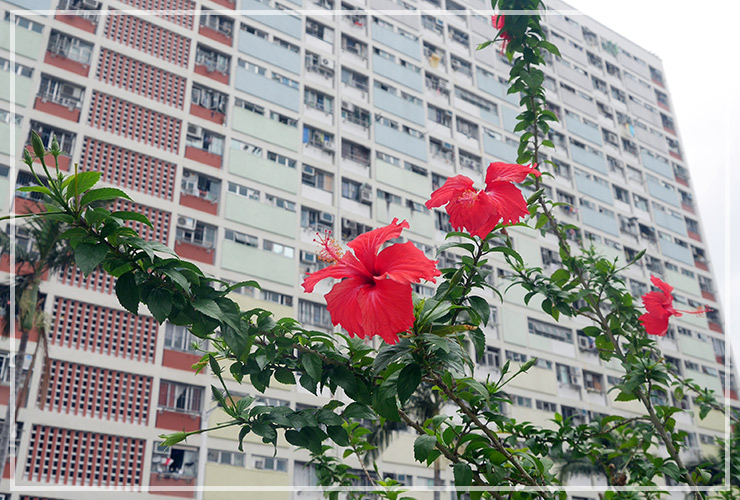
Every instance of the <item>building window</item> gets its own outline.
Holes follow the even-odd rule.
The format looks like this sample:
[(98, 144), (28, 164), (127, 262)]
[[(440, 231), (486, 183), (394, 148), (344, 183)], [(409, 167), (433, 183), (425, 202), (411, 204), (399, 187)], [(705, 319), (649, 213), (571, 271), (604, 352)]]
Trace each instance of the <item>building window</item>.
[(207, 458), (208, 462), (216, 463), (224, 465), (229, 465), (237, 467), (244, 467), (245, 463), (245, 456), (243, 453), (227, 451), (209, 449)]
[(253, 463), (255, 469), (264, 470), (270, 470), (280, 472), (287, 472), (287, 460), (279, 458), (255, 455)]
[(293, 247), (276, 243), (268, 240), (263, 240), (263, 249), (282, 256), (293, 259), (295, 251)]
[(572, 330), (570, 329), (554, 325), (530, 318), (528, 318), (528, 324), (529, 332), (532, 334), (538, 335), (560, 341), (572, 343)]
[(478, 361), (481, 365), (491, 368), (500, 368), (500, 349), (490, 346), (486, 346), (485, 350), (481, 357)]
[(237, 243), (256, 248), (258, 247), (258, 240), (256, 236), (249, 235), (239, 232), (227, 229), (225, 231), (225, 239), (228, 240), (233, 241)]
[(545, 411), (553, 413), (557, 412), (557, 404), (555, 403), (540, 400), (536, 400), (536, 408), (539, 410)]
[(184, 326), (176, 325), (167, 322), (165, 325), (165, 334), (164, 347), (168, 349), (186, 352), (191, 352), (195, 353), (200, 352), (199, 347), (201, 343), (205, 343), (206, 341), (195, 336)]
[(197, 463), (198, 457), (198, 449), (176, 446), (165, 448), (155, 442), (152, 457), (152, 472), (161, 475), (169, 477), (196, 477), (198, 469)]
[(189, 413), (199, 413), (201, 409), (201, 404), (203, 388), (175, 382), (166, 381), (162, 380), (160, 384), (159, 401), (159, 407), (165, 409)]
[(313, 325), (329, 329), (332, 328), (332, 323), (330, 315), (325, 304), (316, 303), (300, 299), (299, 302), (299, 312), (298, 317), (299, 321), (305, 324)]
[(506, 358), (507, 360), (519, 363), (525, 363), (528, 359), (527, 355), (508, 350), (504, 353), (506, 354)]

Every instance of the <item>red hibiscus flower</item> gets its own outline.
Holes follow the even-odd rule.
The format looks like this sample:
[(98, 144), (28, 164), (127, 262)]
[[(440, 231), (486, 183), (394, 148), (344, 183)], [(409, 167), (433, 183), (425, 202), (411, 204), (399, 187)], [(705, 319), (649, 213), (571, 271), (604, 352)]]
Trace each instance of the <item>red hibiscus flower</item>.
[(347, 244), (355, 253), (343, 253), (337, 242), (328, 237), (321, 238), (319, 242), (324, 247), (318, 257), (333, 264), (306, 277), (302, 285), (305, 291), (311, 293), (318, 282), (326, 278), (342, 279), (325, 296), (333, 324), (342, 326), (352, 336), (363, 338), (379, 335), (390, 345), (398, 342), (398, 333), (406, 331), (413, 326), (414, 320), (411, 283), (419, 283), (423, 279), (433, 281), (442, 274), (436, 267), (437, 262), (426, 258), (423, 253), (410, 242), (392, 245), (379, 252), (380, 247), (386, 242), (399, 236), (404, 228), (410, 226), (405, 220), (399, 224), (397, 218), (389, 225), (364, 233)]
[[(505, 15), (492, 15), (491, 18), (492, 26), (496, 29), (500, 31), (504, 29), (505, 23)], [(511, 40), (511, 36), (507, 31), (502, 31), (499, 36), (503, 41), (501, 49), (501, 53), (504, 54), (508, 45)]]
[(473, 180), (463, 175), (455, 176), (447, 179), (443, 186), (432, 193), (431, 198), (425, 203), (429, 209), (447, 204), (446, 210), (450, 217), (450, 224), (457, 230), (464, 228), (473, 236), (485, 237), (500, 222), (507, 224), (515, 223), (530, 212), (520, 190), (511, 182), (523, 182), (529, 173), (539, 177), (540, 172), (533, 167), (499, 162), (489, 164), (486, 175), (486, 189), (478, 191), (473, 186)]
[(711, 310), (707, 307), (700, 308), (694, 311), (681, 311), (673, 308), (673, 297), (672, 295), (673, 287), (665, 283), (655, 276), (651, 276), (651, 282), (661, 291), (652, 291), (642, 296), (643, 304), (647, 312), (639, 317), (640, 321), (648, 334), (660, 336), (665, 336), (668, 329), (669, 318), (673, 316), (681, 317), (683, 313), (692, 314), (702, 314)]

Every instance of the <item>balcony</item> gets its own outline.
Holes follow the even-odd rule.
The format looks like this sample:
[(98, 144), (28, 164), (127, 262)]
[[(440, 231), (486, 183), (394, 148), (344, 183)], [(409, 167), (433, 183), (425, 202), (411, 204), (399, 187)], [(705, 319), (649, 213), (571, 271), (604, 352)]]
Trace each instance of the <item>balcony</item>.
[(89, 43), (77, 38), (54, 31), (52, 31), (44, 60), (46, 64), (52, 65), (82, 76), (88, 76), (92, 54), (93, 44)]
[(389, 92), (385, 91), (375, 86), (373, 94), (373, 98), (375, 106), (383, 110), (417, 124), (424, 126), (426, 122), (425, 110), (422, 104), (417, 104)]
[(241, 67), (238, 67), (236, 71), (236, 78), (235, 85), (237, 89), (249, 94), (281, 106), (289, 110), (296, 112), (300, 112), (300, 91), (296, 88), (290, 87), (273, 78), (267, 77)]
[(515, 162), (518, 156), (518, 147), (493, 137), (485, 133), (483, 135), (483, 141), (484, 151), (499, 160), (507, 162)]
[[(376, 169), (376, 179), (380, 182), (393, 187), (399, 188), (414, 194), (423, 198), (427, 198), (432, 191), (429, 177), (421, 175), (409, 170), (390, 164), (378, 159), (375, 163)], [(379, 207), (384, 204), (379, 201), (378, 205)]]
[(418, 61), (421, 61), (421, 47), (418, 39), (414, 40), (400, 34), (395, 31), (377, 23), (372, 23), (372, 40), (378, 42), (394, 49)]
[(240, 6), (242, 10), (251, 10), (276, 11), (276, 15), (259, 15), (253, 16), (245, 15), (250, 19), (252, 19), (266, 26), (273, 28), (298, 40), (302, 39), (303, 27), (303, 23), (301, 18), (291, 15), (279, 14), (279, 11), (257, 0), (242, 0)]
[(214, 215), (218, 215), (218, 204), (221, 184), (220, 181), (201, 175), (193, 171), (184, 170), (180, 196), (180, 205), (185, 206)]
[(79, 122), (84, 88), (43, 74), (39, 91), (34, 103), (34, 109), (51, 114), (55, 116), (75, 122)]
[(373, 71), (380, 75), (390, 79), (409, 88), (418, 92), (423, 92), (423, 79), (422, 74), (383, 57), (377, 54), (373, 54)]
[(55, 14), (55, 19), (82, 30), (91, 33), (95, 33), (99, 20), (99, 15), (93, 11), (101, 10), (101, 3), (94, 0), (60, 0), (57, 9), (60, 11), (75, 11), (75, 14)]
[(518, 94), (507, 94), (508, 90), (507, 86), (499, 81), (497, 77), (490, 73), (485, 72), (478, 68), (477, 73), (477, 81), (479, 89), (489, 94), (515, 105), (519, 104)]
[(591, 151), (571, 143), (571, 156), (574, 161), (595, 171), (608, 175), (608, 170), (606, 161), (603, 154), (604, 153)]
[(226, 112), (228, 101), (228, 96), (219, 92), (194, 84), (192, 90), (191, 99), (190, 114), (199, 118), (221, 125), (226, 125)]
[(675, 188), (672, 188), (658, 180), (649, 176), (648, 175), (647, 184), (649, 193), (656, 198), (675, 207), (679, 207), (680, 203), (678, 194)]
[(236, 4), (237, 0), (210, 0), (214, 3), (230, 9), (236, 9)]
[(166, 449), (157, 447), (156, 443), (152, 455), (151, 473), (148, 485), (159, 488), (174, 487), (169, 491), (157, 490), (158, 494), (188, 498), (195, 498), (195, 490), (189, 489), (196, 485), (198, 452), (198, 448), (190, 448), (177, 445)]
[(603, 145), (602, 135), (599, 129), (596, 125), (591, 126), (586, 124), (576, 117), (567, 114), (565, 120), (567, 128), (570, 132), (599, 146)]
[(233, 33), (234, 21), (226, 17), (217, 15), (203, 9), (199, 27), (199, 34), (228, 46), (231, 47), (233, 42)]
[(241, 107), (235, 107), (232, 128), (237, 131), (245, 134), (285, 148), (297, 152), (299, 148), (300, 140), (300, 133), (297, 127), (285, 124), (259, 113), (253, 112)]
[(229, 220), (291, 238), (297, 238), (297, 217), (295, 212), (267, 204), (260, 201), (229, 192), (226, 195), (224, 217)]
[(647, 150), (642, 149), (641, 156), (643, 166), (669, 179), (674, 179), (675, 175), (669, 161), (666, 159), (649, 154)]
[(285, 70), (298, 75), (301, 71), (301, 57), (299, 52), (296, 52), (248, 32), (242, 29), (239, 34), (239, 40), (238, 45), (239, 51), (263, 61), (272, 64)]
[(262, 184), (272, 186), (291, 193), (297, 193), (298, 187), (298, 174), (296, 168), (292, 168), (279, 163), (274, 162), (240, 149), (236, 149), (232, 147), (229, 152), (229, 158), (227, 163), (229, 172), (238, 176), (252, 180)]
[(229, 85), (230, 63), (230, 57), (215, 51), (206, 48), (199, 45), (196, 50), (195, 64), (194, 73), (205, 76), (226, 85)]
[(660, 247), (663, 254), (664, 255), (689, 265), (694, 264), (693, 256), (689, 248), (678, 244), (674, 241), (663, 238), (660, 238)]
[(211, 265), (214, 263), (215, 245), (215, 241), (217, 230), (215, 226), (209, 225), (188, 217), (180, 217), (177, 219), (175, 251), (182, 258), (194, 260)]
[[(60, 129), (36, 122), (32, 120), (30, 130), (34, 131), (39, 134), (46, 149), (51, 147), (53, 137), (56, 137), (62, 152), (58, 158), (59, 168), (64, 171), (69, 171), (71, 161), (71, 157), (68, 153), (74, 150), (75, 135)], [(55, 167), (55, 159), (51, 154), (47, 154), (44, 159), (47, 166), (51, 168)], [(30, 133), (25, 148), (33, 157), (34, 153), (31, 144)], [(39, 162), (38, 158), (34, 158), (34, 161)]]
[(589, 195), (605, 203), (613, 204), (613, 199), (611, 190), (609, 184), (601, 184), (586, 176), (576, 171), (575, 175), (576, 185), (579, 192)]
[(583, 224), (587, 225), (592, 227), (609, 233), (616, 236), (620, 236), (619, 226), (616, 219), (613, 214), (607, 214), (599, 212), (600, 211), (581, 205), (580, 211)]
[(221, 267), (228, 270), (290, 286), (294, 286), (297, 281), (297, 264), (295, 259), (253, 247), (230, 240), (224, 240), (223, 243)]
[(678, 217), (664, 210), (654, 209), (653, 211), (656, 224), (664, 228), (668, 229), (684, 236), (687, 236), (686, 224), (683, 218), (679, 216)]
[[(16, 26), (15, 33), (14, 51), (18, 54), (36, 61), (43, 45), (44, 37), (41, 30), (37, 31)], [(0, 20), (0, 47), (10, 52), (10, 42), (11, 26), (9, 21)]]
[(375, 137), (375, 141), (380, 145), (385, 146), (423, 161), (427, 161), (427, 148), (426, 141), (422, 136), (421, 138), (415, 137), (376, 121), (374, 129)]
[(192, 125), (188, 125), (188, 129), (184, 157), (215, 168), (221, 168), (222, 164), (224, 138), (205, 130), (198, 126)]

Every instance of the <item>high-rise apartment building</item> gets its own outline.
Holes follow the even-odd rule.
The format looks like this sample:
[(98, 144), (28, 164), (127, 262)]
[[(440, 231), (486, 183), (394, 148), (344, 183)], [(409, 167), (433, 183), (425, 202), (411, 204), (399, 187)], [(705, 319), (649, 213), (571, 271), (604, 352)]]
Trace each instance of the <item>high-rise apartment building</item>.
[[(48, 143), (54, 134), (63, 150), (62, 169), (101, 170), (104, 182), (128, 191), (136, 203), (118, 202), (116, 207), (145, 212), (155, 227), (139, 228), (145, 237), (163, 242), (216, 277), (228, 280), (259, 279), (264, 290), (234, 296), (244, 307), (261, 306), (320, 330), (333, 328), (323, 300), (326, 283), (307, 296), (298, 285), (304, 273), (317, 269), (315, 234), (330, 229), (345, 242), (396, 217), (411, 223), (404, 235), (432, 258), (450, 227), (446, 212), (424, 208), (428, 195), (449, 176), (462, 173), (480, 181), (489, 162), (516, 160), (518, 99), (506, 94), (509, 65), (494, 47), (476, 52), (476, 45), (495, 36), (485, 0), (0, 0), (0, 211), (20, 213), (35, 209), (35, 193), (11, 193), (12, 186), (33, 182), (19, 155), (34, 129)], [(207, 490), (207, 486), (312, 484), (312, 470), (304, 466), (308, 457), (281, 440), (276, 451), (250, 436), (244, 454), (236, 451), (237, 430), (215, 431), (168, 450), (158, 448), (159, 434), (211, 425), (224, 419), (210, 398), (210, 374), (195, 375), (190, 367), (200, 356), (192, 350), (193, 337), (181, 327), (158, 325), (149, 315), (133, 316), (117, 305), (112, 278), (99, 270), (86, 277), (71, 269), (44, 282), (49, 358), (46, 378), (38, 359), (19, 415), (15, 484), (28, 488), (3, 498), (98, 498), (101, 493), (84, 493), (85, 487), (119, 487), (121, 498), (244, 498), (247, 493)], [(636, 298), (648, 291), (651, 273), (676, 287), (675, 300), (689, 308), (707, 303), (715, 310), (706, 316), (677, 317), (660, 345), (676, 371), (738, 402), (737, 379), (725, 386), (725, 336), (707, 249), (660, 59), (587, 17), (548, 16), (549, 37), (563, 53), (546, 68), (549, 108), (561, 119), (549, 135), (557, 149), (545, 152), (558, 168), (542, 165), (556, 176), (546, 181), (549, 196), (571, 206), (558, 209), (559, 218), (582, 226), (580, 237), (607, 255), (625, 260), (646, 247), (646, 258), (624, 274)], [(490, 295), (493, 321), (485, 330), (488, 347), (478, 366), (481, 375), (497, 371), (504, 361), (522, 362), (536, 355), (537, 365), (511, 384), (512, 416), (545, 425), (556, 411), (584, 422), (598, 414), (640, 412), (632, 403), (616, 403), (607, 391), (620, 373), (618, 364), (600, 362), (591, 339), (578, 332), (585, 322), (555, 322), (535, 307), (524, 307), (521, 292), (512, 289), (503, 304)], [(393, 451), (382, 456), (379, 469), (408, 484), (431, 484), (432, 471), (412, 461), (413, 434), (401, 432)], [(710, 453), (725, 427), (719, 413), (704, 420), (681, 414), (676, 425), (688, 432), (689, 454)], [(528, 262), (552, 272), (560, 263), (554, 239), (512, 230), (515, 246)], [(264, 401), (301, 408), (326, 402), (295, 386), (271, 386)], [(8, 401), (8, 341), (0, 354), (0, 412)], [(507, 286), (504, 262), (492, 261), (491, 283)], [(316, 498), (316, 493), (286, 491), (268, 494), (270, 498)], [(249, 385), (232, 385), (235, 393), (255, 393)], [(456, 255), (443, 253), (440, 267), (448, 267)], [(418, 284), (416, 293), (432, 295), (432, 287)], [(20, 244), (27, 242), (22, 226), (16, 233)], [(670, 402), (671, 395), (655, 393), (655, 399)], [(397, 12), (381, 16), (365, 9)], [(693, 407), (690, 398), (676, 404)]]

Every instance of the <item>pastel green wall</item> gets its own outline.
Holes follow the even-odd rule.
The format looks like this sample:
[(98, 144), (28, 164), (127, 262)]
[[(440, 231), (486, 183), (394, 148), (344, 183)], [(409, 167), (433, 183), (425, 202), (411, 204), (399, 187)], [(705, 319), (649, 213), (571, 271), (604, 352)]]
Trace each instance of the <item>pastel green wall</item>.
[[(43, 43), (43, 35), (39, 33), (23, 28), (15, 26), (15, 45), (14, 49), (16, 53), (34, 60), (39, 57)], [(11, 24), (7, 21), (0, 21), (0, 47), (11, 52), (10, 42), (11, 30)]]
[(390, 186), (412, 193), (425, 198), (430, 196), (432, 191), (430, 178), (396, 166), (380, 160), (376, 160), (376, 177), (378, 181)]
[(297, 237), (297, 216), (295, 212), (292, 212), (231, 193), (227, 193), (225, 204), (225, 218), (240, 223), (292, 238)]
[(230, 173), (293, 193), (297, 193), (298, 189), (298, 172), (296, 168), (291, 168), (277, 163), (251, 154), (245, 151), (236, 149), (229, 150), (228, 169)]
[(300, 134), (298, 128), (283, 124), (268, 117), (252, 112), (240, 107), (235, 107), (234, 112), (233, 123), (232, 128), (237, 131), (283, 147), (293, 151), (298, 151)]
[(15, 103), (20, 106), (27, 107), (29, 106), (29, 99), (31, 91), (31, 79), (29, 78), (18, 75), (14, 75), (7, 71), (0, 71), (0, 100), (10, 102), (10, 86), (13, 79), (15, 83)]
[(267, 251), (227, 240), (223, 242), (222, 255), (222, 268), (245, 274), (251, 277), (260, 278), (292, 286), (297, 283), (296, 265), (295, 260)]

